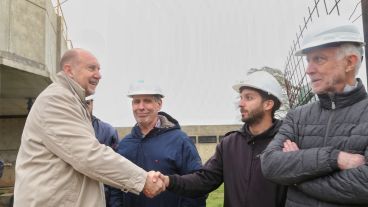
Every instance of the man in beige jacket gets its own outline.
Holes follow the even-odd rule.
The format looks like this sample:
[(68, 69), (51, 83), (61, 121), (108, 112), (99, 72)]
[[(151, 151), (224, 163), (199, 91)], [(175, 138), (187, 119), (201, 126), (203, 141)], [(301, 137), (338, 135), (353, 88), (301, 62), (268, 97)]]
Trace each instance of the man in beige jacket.
[(62, 71), (58, 73), (56, 81), (45, 89), (36, 100), (29, 114), (24, 128), (20, 147), (16, 162), (16, 174), (14, 206), (19, 207), (54, 207), (58, 206), (69, 207), (98, 207), (105, 206), (105, 200), (102, 182), (126, 192), (138, 194), (142, 191), (148, 196), (152, 197), (164, 190), (164, 186), (157, 173), (152, 171), (148, 173), (115, 152), (111, 148), (99, 143), (95, 137), (90, 115), (86, 109), (85, 97), (93, 94), (101, 77), (99, 64), (96, 58), (90, 53), (82, 49), (73, 49), (66, 52), (62, 58), (60, 63)]

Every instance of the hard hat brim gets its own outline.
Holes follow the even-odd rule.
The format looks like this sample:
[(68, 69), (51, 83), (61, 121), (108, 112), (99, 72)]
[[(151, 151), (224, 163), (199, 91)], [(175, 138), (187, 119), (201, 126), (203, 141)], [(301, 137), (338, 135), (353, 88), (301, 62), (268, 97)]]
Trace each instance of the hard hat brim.
[(249, 88), (254, 89), (265, 92), (267, 94), (269, 94), (273, 96), (282, 103), (282, 101), (278, 96), (278, 95), (272, 93), (264, 90), (258, 87), (256, 87), (253, 85), (248, 84), (244, 83), (239, 83), (241, 84), (236, 84), (231, 87), (238, 93), (240, 93), (240, 88), (244, 87), (248, 87)]
[(305, 56), (307, 52), (314, 50), (314, 49), (323, 48), (338, 47), (342, 45), (342, 44), (349, 43), (354, 45), (363, 47), (366, 44), (363, 42), (353, 42), (345, 41), (343, 42), (331, 42), (323, 44), (311, 45), (307, 45), (302, 48), (301, 48), (294, 53), (295, 56)]
[(153, 95), (151, 96), (158, 95), (162, 97), (160, 98), (162, 98), (166, 97), (162, 94), (156, 93), (157, 92), (147, 91), (137, 91), (133, 93), (129, 93), (126, 95), (130, 98), (134, 97), (132, 96), (143, 95)]

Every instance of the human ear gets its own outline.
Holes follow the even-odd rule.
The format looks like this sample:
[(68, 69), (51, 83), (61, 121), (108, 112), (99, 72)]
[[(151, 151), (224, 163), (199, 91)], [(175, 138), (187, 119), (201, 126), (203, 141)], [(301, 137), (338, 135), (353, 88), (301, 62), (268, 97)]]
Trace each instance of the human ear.
[(68, 77), (73, 78), (74, 76), (74, 72), (71, 65), (70, 64), (66, 64), (63, 66), (63, 70)]
[(160, 100), (161, 101), (158, 101), (159, 107), (160, 111), (162, 107), (162, 100)]
[(273, 108), (275, 103), (274, 102), (273, 100), (267, 100), (263, 102), (263, 106), (264, 110), (272, 110), (272, 108)]
[(346, 73), (350, 72), (355, 71), (356, 66), (359, 60), (359, 58), (355, 55), (350, 55), (346, 57), (347, 65), (346, 64), (345, 72), (348, 72)]

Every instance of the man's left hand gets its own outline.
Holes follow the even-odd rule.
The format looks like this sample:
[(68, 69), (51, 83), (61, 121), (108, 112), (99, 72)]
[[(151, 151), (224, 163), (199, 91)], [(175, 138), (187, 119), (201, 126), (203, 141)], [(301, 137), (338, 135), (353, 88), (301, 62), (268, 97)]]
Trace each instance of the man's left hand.
[(283, 152), (287, 152), (298, 151), (299, 149), (299, 148), (296, 143), (291, 141), (288, 139), (282, 144), (284, 145), (283, 150)]

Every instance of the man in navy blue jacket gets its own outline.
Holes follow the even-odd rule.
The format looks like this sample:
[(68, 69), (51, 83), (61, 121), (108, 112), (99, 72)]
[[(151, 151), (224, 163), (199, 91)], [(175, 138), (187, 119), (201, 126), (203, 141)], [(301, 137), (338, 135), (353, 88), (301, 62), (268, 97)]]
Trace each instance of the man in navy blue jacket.
[(93, 101), (94, 96), (90, 96), (86, 98), (86, 102), (88, 106), (88, 110), (91, 115), (92, 119), (92, 123), (95, 133), (96, 137), (99, 141), (102, 144), (106, 144), (104, 145), (109, 146), (113, 149), (116, 150), (119, 141), (118, 136), (117, 130), (108, 123), (101, 121), (100, 119), (93, 115), (93, 105), (94, 99)]
[[(117, 146), (119, 141), (117, 130), (108, 123), (101, 121), (100, 119), (93, 115), (93, 108), (94, 96), (92, 95), (87, 97), (86, 98), (86, 103), (88, 107), (88, 111), (91, 115), (92, 119), (92, 123), (96, 137), (100, 143), (110, 147), (114, 150), (116, 151)], [(106, 202), (106, 207), (110, 207), (109, 202), (111, 187), (107, 185), (104, 185), (105, 196)]]
[[(126, 136), (120, 143), (117, 152), (139, 166), (146, 170), (152, 170), (159, 171), (165, 174), (187, 174), (195, 171), (201, 169), (201, 160), (195, 146), (185, 133), (181, 131), (179, 123), (169, 115), (163, 112), (160, 112), (162, 104), (163, 95), (161, 89), (155, 85), (141, 81), (131, 84), (129, 91), (128, 96), (132, 98), (132, 105), (133, 113), (137, 123), (132, 129), (131, 133)], [(110, 204), (113, 207), (123, 206), (136, 207), (196, 207), (205, 206), (205, 197), (194, 199), (183, 197), (170, 192), (164, 192), (152, 199), (147, 197), (143, 194), (138, 196), (130, 193), (125, 193), (120, 190), (114, 189), (111, 194)]]

